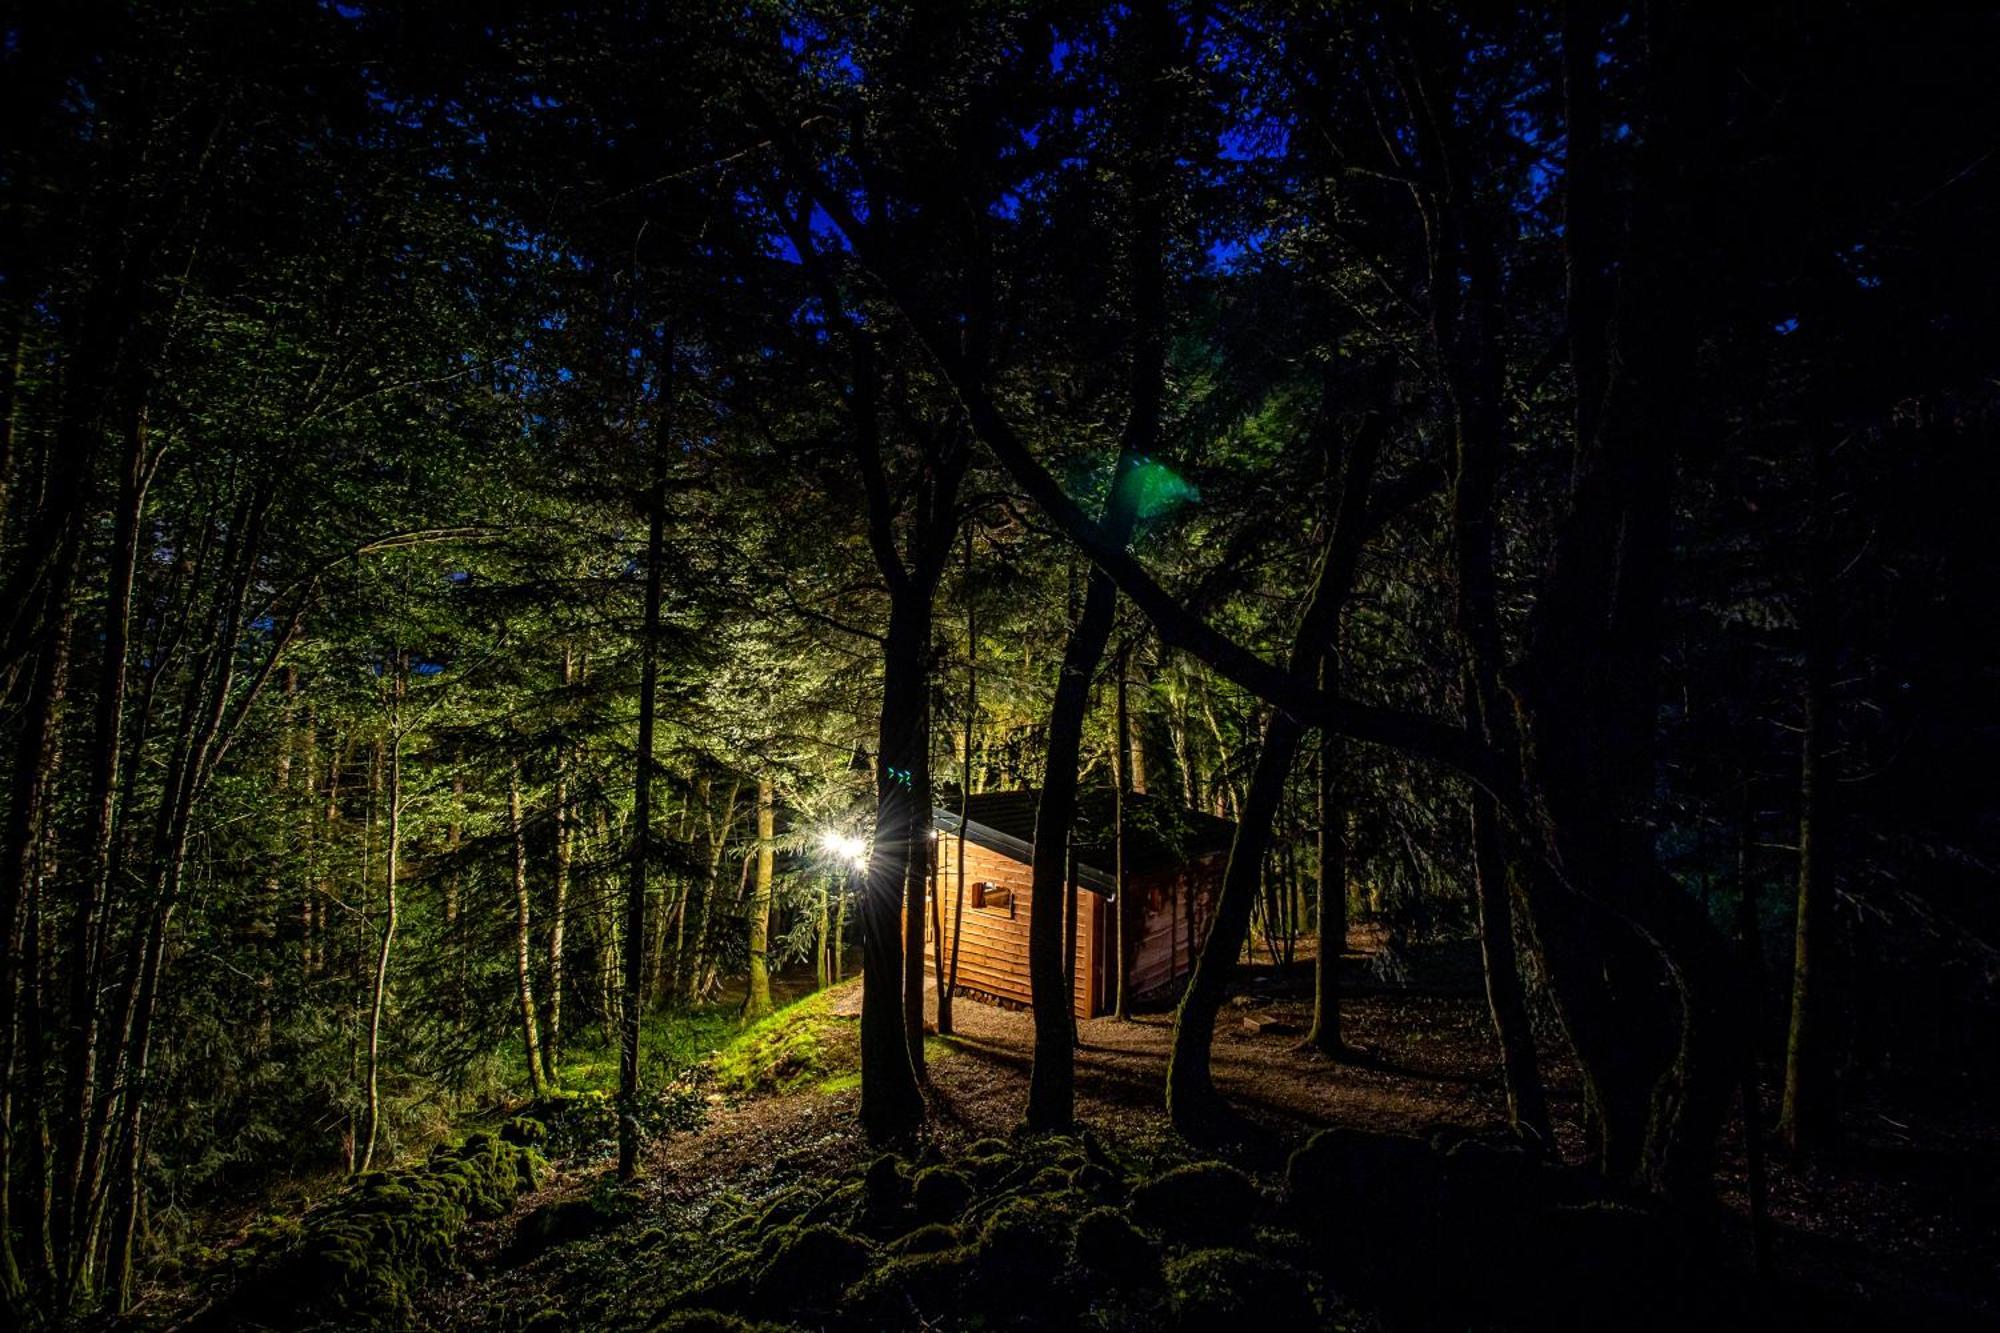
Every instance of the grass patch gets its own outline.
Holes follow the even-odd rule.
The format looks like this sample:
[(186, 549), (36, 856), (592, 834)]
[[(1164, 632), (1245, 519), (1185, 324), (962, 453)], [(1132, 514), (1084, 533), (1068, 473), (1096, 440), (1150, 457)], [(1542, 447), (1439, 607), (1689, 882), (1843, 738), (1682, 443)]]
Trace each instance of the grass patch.
[(844, 989), (838, 986), (800, 999), (745, 1029), (715, 1053), (710, 1062), (710, 1086), (732, 1095), (783, 1094), (809, 1089), (835, 1091), (858, 1084), (858, 1057), (853, 1024), (832, 1014), (833, 1001)]
[[(734, 1005), (646, 1014), (642, 1021), (640, 1063), (643, 1084), (655, 1084), (681, 1079), (715, 1052), (729, 1045), (741, 1029)], [(564, 1091), (575, 1093), (600, 1092), (616, 1094), (619, 1077), (619, 1054), (616, 1046), (593, 1042), (564, 1050), (558, 1072), (558, 1084)], [(519, 1060), (518, 1084), (527, 1083), (525, 1064)]]

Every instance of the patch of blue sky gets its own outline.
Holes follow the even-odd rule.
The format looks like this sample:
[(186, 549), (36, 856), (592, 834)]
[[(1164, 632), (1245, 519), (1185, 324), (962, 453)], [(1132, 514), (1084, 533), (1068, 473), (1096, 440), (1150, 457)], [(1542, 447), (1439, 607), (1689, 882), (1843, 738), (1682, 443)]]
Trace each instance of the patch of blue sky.
[(1217, 136), (1218, 154), (1223, 161), (1243, 162), (1264, 161), (1283, 158), (1289, 147), (1289, 127), (1281, 121), (1267, 115), (1259, 108), (1251, 110), (1244, 118), (1221, 131)]

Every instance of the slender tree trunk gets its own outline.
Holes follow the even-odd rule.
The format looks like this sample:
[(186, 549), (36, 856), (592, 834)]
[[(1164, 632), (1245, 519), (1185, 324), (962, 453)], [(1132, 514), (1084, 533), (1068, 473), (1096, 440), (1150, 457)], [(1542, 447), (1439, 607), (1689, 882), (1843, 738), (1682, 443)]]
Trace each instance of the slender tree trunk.
[(1827, 738), (1830, 724), (1836, 637), (1831, 545), (1828, 533), (1828, 447), (1817, 430), (1812, 448), (1812, 512), (1809, 523), (1805, 620), (1804, 725), (1801, 748), (1797, 878), (1791, 1004), (1778, 1134), (1789, 1152), (1802, 1153), (1824, 1146), (1836, 1128), (1830, 1002), (1835, 989), (1825, 974), (1834, 962), (1834, 882), (1828, 850), (1834, 827), (1827, 811), (1832, 787), (1826, 775)]
[(658, 649), (665, 556), (664, 535), (666, 500), (665, 465), (670, 439), (665, 402), (671, 390), (663, 389), (661, 415), (655, 443), (654, 477), (645, 499), (648, 527), (641, 648), (641, 678), (633, 798), (633, 839), (625, 903), (620, 1069), (619, 1179), (629, 1181), (637, 1175), (638, 1145), (639, 1060), (645, 966), (646, 914), (652, 834), (651, 796), (655, 765), (654, 740), (658, 685)]
[[(1345, 950), (1348, 922), (1346, 810), (1339, 797), (1340, 741), (1331, 731), (1320, 730), (1316, 770), (1317, 855), (1318, 867), (1317, 937), (1313, 1019), (1304, 1045), (1328, 1058), (1341, 1059), (1350, 1053), (1342, 1032), (1340, 969)], [(1320, 680), (1322, 688), (1331, 691), (1338, 681), (1338, 648), (1333, 646), (1321, 661)]]
[[(559, 1086), (563, 995), (565, 980), (565, 944), (569, 887), (574, 847), (574, 826), (569, 789), (570, 752), (566, 745), (558, 750), (552, 795), (554, 834), (551, 915), (548, 943), (548, 993), (545, 999), (545, 1029), (542, 1045), (545, 1079), (552, 1088)], [(566, 692), (574, 687), (576, 675), (573, 648), (564, 644), (561, 680)]]
[(1126, 822), (1127, 797), (1132, 786), (1134, 749), (1131, 734), (1128, 694), (1129, 640), (1122, 643), (1118, 654), (1114, 756), (1116, 763), (1114, 790), (1114, 848), (1115, 876), (1113, 909), (1115, 940), (1114, 982), (1115, 986), (1114, 1017), (1122, 1023), (1131, 1020), (1130, 980), (1138, 923), (1130, 892), (1127, 861)]
[(755, 879), (748, 915), (748, 978), (744, 1011), (745, 1020), (754, 1020), (768, 1014), (773, 1008), (768, 961), (769, 932), (775, 865), (775, 790), (770, 778), (760, 778), (757, 792), (757, 845)]
[(509, 820), (513, 852), (513, 875), (516, 905), (514, 940), (517, 992), (528, 1072), (533, 1096), (538, 1102), (546, 1096), (547, 1090), (538, 1034), (538, 1016), (533, 991), (531, 937), (531, 904), (520, 786), (519, 761), (510, 759)]
[(966, 891), (966, 825), (973, 786), (978, 697), (978, 645), (976, 603), (971, 577), (975, 530), (973, 522), (967, 521), (964, 533), (964, 582), (967, 611), (966, 630), (967, 664), (964, 751), (960, 782), (961, 795), (956, 843), (956, 866), (949, 973), (941, 976), (939, 988), (939, 1032), (948, 1035), (952, 1029), (952, 999), (958, 980)]
[[(371, 990), (366, 1083), (366, 1128), (356, 1174), (365, 1174), (371, 1169), (380, 1126), (380, 1037), (391, 954), (398, 926), (398, 880), (401, 831), (402, 786), (400, 697), (403, 689), (404, 656), (398, 653), (394, 669), (387, 763), (387, 834), (385, 860), (385, 913)], [(517, 861), (520, 847), (518, 792), (513, 796)], [(526, 906), (523, 898), (522, 919), (525, 927)]]
[(1500, 1055), (1510, 1123), (1533, 1136), (1545, 1149), (1555, 1146), (1517, 958), (1506, 847), (1497, 809), (1490, 794), (1476, 787), (1472, 793), (1471, 814), (1477, 918), (1489, 1015)]
[(1745, 1152), (1755, 1268), (1759, 1276), (1769, 1277), (1772, 1266), (1762, 1100), (1758, 1054), (1761, 1044), (1764, 974), (1760, 905), (1752, 865), (1756, 821), (1750, 777), (1742, 781), (1735, 869), (1738, 898), (1736, 926), (1744, 976), (1745, 1026), (1751, 1036), (1742, 1043), (1740, 1111)]

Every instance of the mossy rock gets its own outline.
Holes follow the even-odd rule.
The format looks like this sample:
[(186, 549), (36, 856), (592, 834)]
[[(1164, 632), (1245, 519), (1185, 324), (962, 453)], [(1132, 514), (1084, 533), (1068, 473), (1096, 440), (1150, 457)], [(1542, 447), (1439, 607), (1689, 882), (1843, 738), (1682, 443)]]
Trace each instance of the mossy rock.
[(440, 1147), (418, 1166), (369, 1174), (294, 1224), (265, 1226), (254, 1234), (249, 1254), (230, 1268), (236, 1285), (214, 1305), (219, 1323), (243, 1320), (286, 1326), (309, 1310), (315, 1318), (391, 1324), (407, 1319), (411, 1290), (450, 1269), (454, 1246), (470, 1220), (503, 1216), (520, 1193), (535, 1187), (546, 1168), (538, 1154), (491, 1132), (481, 1132), (456, 1145)]
[(911, 1188), (908, 1173), (903, 1163), (892, 1154), (882, 1154), (873, 1160), (864, 1173), (861, 1184), (861, 1213), (859, 1224), (862, 1229), (876, 1236), (895, 1235), (908, 1228), (915, 1219), (909, 1206)]
[(761, 1312), (787, 1312), (827, 1309), (869, 1268), (874, 1253), (868, 1242), (826, 1225), (801, 1225), (783, 1234), (750, 1283), (749, 1308)]
[(1074, 1213), (1069, 1207), (1030, 1197), (1017, 1197), (1004, 1201), (987, 1217), (976, 1240), (967, 1247), (971, 1252), (973, 1284), (979, 1301), (999, 1313), (1045, 1311), (1064, 1299), (1059, 1282), (1069, 1250)]
[(537, 1207), (522, 1217), (516, 1225), (507, 1252), (510, 1262), (519, 1262), (551, 1248), (596, 1234), (612, 1227), (618, 1220), (616, 1211), (594, 1197), (555, 1200)]
[(948, 1166), (932, 1166), (919, 1172), (912, 1183), (911, 1198), (917, 1218), (925, 1222), (941, 1222), (954, 1220), (961, 1215), (974, 1196), (973, 1183), (964, 1173)]
[(797, 1220), (809, 1211), (818, 1196), (815, 1191), (803, 1186), (792, 1186), (770, 1197), (759, 1211), (743, 1215), (750, 1225), (760, 1232)]
[(985, 1138), (972, 1143), (960, 1158), (958, 1165), (970, 1174), (980, 1186), (989, 1188), (1016, 1168), (1018, 1160), (1014, 1147), (1007, 1141), (995, 1138)]
[(1110, 1168), (1095, 1162), (1086, 1162), (1069, 1173), (1070, 1185), (1078, 1191), (1096, 1199), (1106, 1201), (1123, 1197), (1125, 1190), (1125, 1181), (1120, 1175)]
[(1118, 1210), (1105, 1207), (1086, 1212), (1078, 1221), (1074, 1241), (1074, 1259), (1079, 1267), (1112, 1287), (1130, 1287), (1148, 1285), (1157, 1281), (1160, 1274), (1159, 1255), (1153, 1243)]
[(1131, 1215), (1140, 1225), (1159, 1230), (1173, 1239), (1192, 1244), (1221, 1244), (1245, 1240), (1263, 1201), (1255, 1183), (1243, 1172), (1219, 1162), (1203, 1162), (1176, 1168), (1138, 1186), (1131, 1197)]
[(1287, 1165), (1285, 1215), (1287, 1222), (1312, 1235), (1354, 1238), (1365, 1250), (1377, 1252), (1432, 1245), (1443, 1195), (1443, 1159), (1426, 1142), (1412, 1137), (1339, 1128), (1321, 1131), (1293, 1153)]
[(864, 1192), (862, 1182), (851, 1181), (843, 1184), (828, 1183), (828, 1187), (819, 1201), (799, 1214), (798, 1221), (809, 1224), (851, 1221), (857, 1217), (862, 1207)]
[(961, 1236), (957, 1228), (946, 1224), (925, 1224), (883, 1246), (883, 1253), (890, 1256), (935, 1253), (958, 1248), (961, 1242)]
[(1164, 1274), (1177, 1324), (1184, 1329), (1205, 1330), (1229, 1327), (1288, 1329), (1314, 1327), (1318, 1316), (1305, 1276), (1292, 1266), (1238, 1248), (1199, 1249), (1168, 1263)]
[(670, 1313), (654, 1327), (653, 1333), (787, 1333), (789, 1326), (748, 1320), (738, 1315), (715, 1309), (685, 1309)]
[(519, 1146), (534, 1147), (542, 1144), (548, 1139), (549, 1133), (547, 1125), (543, 1119), (530, 1115), (520, 1115), (510, 1118), (498, 1132), (503, 1141)]
[(891, 1257), (850, 1286), (840, 1302), (840, 1312), (848, 1326), (865, 1329), (901, 1328), (927, 1321), (936, 1322), (961, 1311), (960, 1291), (971, 1270), (972, 1257), (970, 1249), (962, 1247), (931, 1252), (903, 1254)]

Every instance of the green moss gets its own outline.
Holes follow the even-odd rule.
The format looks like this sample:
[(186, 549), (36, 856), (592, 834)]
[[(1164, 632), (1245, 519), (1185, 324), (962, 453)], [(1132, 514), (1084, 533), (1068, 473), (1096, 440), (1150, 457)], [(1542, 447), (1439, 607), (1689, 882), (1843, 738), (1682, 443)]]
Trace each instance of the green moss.
[(855, 1072), (844, 1066), (844, 1056), (850, 1043), (842, 1041), (847, 1025), (832, 1014), (832, 999), (837, 989), (818, 992), (783, 1008), (739, 1033), (711, 1057), (708, 1068), (712, 1084), (722, 1092), (743, 1095), (792, 1092)]
[(470, 1220), (497, 1218), (508, 1211), (519, 1193), (535, 1188), (546, 1166), (536, 1152), (497, 1134), (481, 1132), (454, 1146), (442, 1146), (419, 1166), (368, 1175), (301, 1219), (255, 1227), (222, 1279), (227, 1288), (216, 1304), (226, 1317), (285, 1325), (301, 1312), (365, 1323), (395, 1323), (407, 1318), (410, 1292), (419, 1284), (450, 1269), (453, 1247)]
[(1177, 1240), (1195, 1244), (1231, 1243), (1245, 1238), (1262, 1202), (1254, 1182), (1244, 1173), (1219, 1162), (1203, 1162), (1173, 1169), (1139, 1186), (1133, 1192), (1131, 1207), (1133, 1219), (1143, 1226), (1154, 1228)]
[(871, 1162), (863, 1177), (863, 1201), (866, 1212), (872, 1218), (879, 1219), (893, 1215), (903, 1208), (909, 1193), (908, 1177), (902, 1162), (892, 1154), (882, 1154)]
[(1238, 1249), (1203, 1249), (1188, 1254), (1166, 1265), (1165, 1276), (1177, 1322), (1185, 1329), (1210, 1329), (1232, 1326), (1247, 1328), (1297, 1328), (1314, 1326), (1318, 1317), (1305, 1277), (1289, 1265)]
[(845, 1322), (851, 1327), (869, 1329), (910, 1326), (913, 1314), (934, 1323), (961, 1311), (960, 1291), (972, 1264), (969, 1250), (959, 1248), (890, 1257), (848, 1288), (839, 1305)]
[(1069, 1209), (1038, 1199), (1018, 1197), (1005, 1201), (990, 1213), (972, 1247), (973, 1275), (979, 1299), (1002, 1311), (1048, 1305), (1068, 1254), (1073, 1216)]
[(936, 1253), (958, 1248), (962, 1239), (958, 1229), (949, 1225), (935, 1223), (922, 1226), (884, 1245), (884, 1254), (892, 1256)]
[(1159, 1256), (1153, 1244), (1123, 1214), (1112, 1208), (1097, 1208), (1079, 1218), (1075, 1233), (1074, 1254), (1077, 1265), (1111, 1286), (1119, 1287), (1145, 1285), (1157, 1280), (1160, 1272)]
[(787, 1312), (831, 1308), (842, 1292), (867, 1270), (872, 1258), (872, 1248), (867, 1242), (828, 1226), (811, 1225), (788, 1228), (772, 1235), (779, 1240), (750, 1283), (751, 1307), (761, 1312)]
[(947, 1166), (933, 1166), (920, 1171), (913, 1182), (912, 1201), (918, 1218), (932, 1222), (953, 1220), (962, 1214), (974, 1195), (972, 1183), (964, 1173)]

